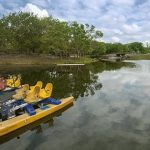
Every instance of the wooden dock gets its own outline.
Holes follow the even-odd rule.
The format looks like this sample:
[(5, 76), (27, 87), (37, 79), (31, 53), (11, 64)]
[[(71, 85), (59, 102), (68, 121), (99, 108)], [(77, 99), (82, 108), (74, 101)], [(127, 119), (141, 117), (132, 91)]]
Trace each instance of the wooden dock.
[(57, 66), (82, 66), (86, 64), (84, 64), (57, 64)]

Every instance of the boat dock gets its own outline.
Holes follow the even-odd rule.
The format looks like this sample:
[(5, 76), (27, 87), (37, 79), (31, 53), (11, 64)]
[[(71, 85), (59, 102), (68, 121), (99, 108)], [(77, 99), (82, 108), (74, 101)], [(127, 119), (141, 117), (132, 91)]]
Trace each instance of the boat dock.
[(57, 66), (82, 66), (86, 64), (84, 64), (57, 64)]

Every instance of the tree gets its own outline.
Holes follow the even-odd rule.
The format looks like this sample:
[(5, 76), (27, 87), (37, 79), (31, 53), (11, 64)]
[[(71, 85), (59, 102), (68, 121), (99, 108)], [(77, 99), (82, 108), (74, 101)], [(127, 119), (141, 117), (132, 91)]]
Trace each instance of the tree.
[(96, 57), (97, 58), (106, 53), (106, 47), (104, 42), (100, 42), (94, 41), (92, 43), (92, 48), (94, 49), (91, 54), (93, 56), (91, 57)]
[(143, 53), (144, 52), (144, 48), (142, 43), (140, 42), (132, 42), (134, 43), (129, 43), (128, 45), (130, 52), (131, 52), (141, 53), (139, 52)]
[(13, 49), (20, 52), (20, 53), (24, 53), (24, 52), (28, 53), (32, 52), (34, 53), (39, 46), (39, 37), (41, 36), (39, 20), (36, 16), (31, 13), (26, 13), (21, 12), (17, 13), (12, 13), (7, 16), (3, 17), (1, 21), (2, 21), (5, 26), (5, 31), (6, 29), (9, 33), (6, 34), (7, 47), (9, 45), (10, 45), (12, 49)]

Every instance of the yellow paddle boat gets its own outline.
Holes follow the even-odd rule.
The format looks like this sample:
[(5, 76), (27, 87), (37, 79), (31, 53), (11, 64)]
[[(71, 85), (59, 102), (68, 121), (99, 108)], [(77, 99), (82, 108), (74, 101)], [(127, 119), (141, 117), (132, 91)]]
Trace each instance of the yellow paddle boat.
[[(74, 98), (72, 97), (65, 98), (60, 100), (56, 100), (52, 98), (51, 97), (53, 87), (52, 83), (47, 83), (45, 87), (45, 88), (42, 89), (42, 82), (40, 81), (34, 86), (30, 87), (30, 90), (28, 84), (23, 85), (20, 89), (16, 90), (16, 94), (14, 95), (12, 100), (7, 101), (1, 105), (1, 110), (2, 122), (0, 122), (0, 136), (3, 136), (29, 124), (55, 112), (73, 103)], [(23, 113), (18, 115), (17, 114), (18, 109), (19, 110)]]
[(25, 110), (25, 113), (23, 114), (10, 119), (0, 122), (0, 136), (3, 136), (8, 134), (16, 130), (26, 126), (27, 125), (28, 125), (40, 119), (42, 119), (42, 118), (52, 114), (68, 106), (73, 104), (74, 99), (73, 97), (69, 97), (67, 98), (61, 99), (59, 104), (58, 105), (52, 104), (47, 104), (47, 109), (44, 109), (44, 110), (40, 108), (35, 109), (35, 114), (29, 115)]

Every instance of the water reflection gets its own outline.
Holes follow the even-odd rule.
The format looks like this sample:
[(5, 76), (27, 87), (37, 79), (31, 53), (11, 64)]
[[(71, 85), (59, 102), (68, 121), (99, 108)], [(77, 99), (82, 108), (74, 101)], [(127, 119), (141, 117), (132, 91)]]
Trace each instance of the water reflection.
[[(13, 148), (17, 150), (35, 149), (39, 150), (43, 149), (48, 150), (48, 149), (59, 150), (59, 149), (66, 150), (85, 150), (97, 150), (101, 149), (116, 150), (124, 149), (133, 150), (138, 147), (142, 150), (143, 146), (146, 150), (150, 138), (149, 133), (150, 123), (149, 119), (150, 111), (149, 107), (150, 105), (148, 91), (146, 87), (148, 84), (146, 79), (150, 75), (142, 76), (136, 64), (132, 62), (130, 63), (125, 62), (123, 63), (102, 63), (100, 62), (87, 65), (82, 67), (65, 68), (47, 66), (46, 68), (41, 68), (37, 67), (17, 70), (3, 70), (1, 73), (5, 75), (13, 73), (20, 73), (24, 82), (26, 83), (34, 84), (38, 80), (42, 80), (46, 83), (47, 82), (52, 81), (54, 85), (54, 90), (53, 97), (65, 97), (70, 94), (75, 96), (77, 101), (75, 103), (74, 107), (68, 110), (61, 116), (54, 119), (54, 125), (52, 128), (42, 127), (43, 132), (37, 134), (30, 132), (24, 133), (19, 140), (14, 139), (2, 145), (1, 150)], [(38, 131), (41, 131), (40, 126)]]
[(99, 90), (103, 87), (101, 83), (98, 79), (98, 73), (100, 73), (104, 71), (105, 70), (115, 70), (121, 68), (122, 66), (126, 67), (128, 66), (133, 67), (133, 63), (110, 63), (108, 62), (104, 63), (100, 62), (98, 63), (94, 63), (84, 66), (43, 66), (37, 66), (31, 67), (20, 66), (16, 67), (0, 68), (1, 72), (1, 75), (6, 76), (9, 74), (21, 74), (23, 84), (28, 83), (31, 85), (35, 84), (37, 80), (42, 80), (45, 84), (48, 82), (52, 82), (54, 86), (54, 90), (52, 96), (57, 98), (66, 97), (72, 95), (76, 98), (81, 97), (87, 96), (95, 94), (95, 90)]

